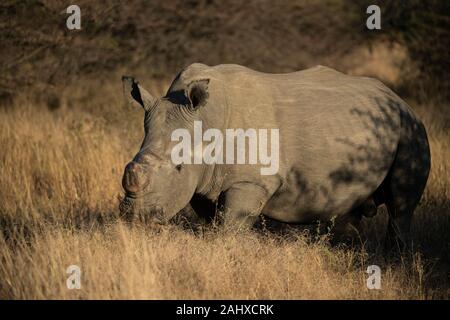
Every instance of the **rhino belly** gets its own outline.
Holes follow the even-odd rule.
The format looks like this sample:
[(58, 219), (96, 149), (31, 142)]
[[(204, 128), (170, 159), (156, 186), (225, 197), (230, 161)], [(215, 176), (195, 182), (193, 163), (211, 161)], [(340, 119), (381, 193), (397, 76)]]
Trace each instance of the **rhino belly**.
[(370, 181), (358, 181), (358, 172), (343, 172), (345, 181), (337, 182), (332, 178), (325, 178), (320, 181), (308, 179), (307, 175), (297, 168), (292, 168), (289, 173), (284, 184), (271, 198), (263, 210), (262, 213), (270, 218), (289, 223), (307, 223), (317, 220), (328, 220), (335, 216), (344, 214), (363, 202), (371, 196), (382, 182), (387, 172), (377, 174), (377, 177), (372, 176)]
[(386, 176), (395, 158), (396, 147), (398, 143), (398, 135), (394, 132), (378, 131), (373, 128), (369, 130), (359, 126), (357, 134), (345, 134), (347, 129), (335, 130), (332, 135), (327, 134), (322, 136), (318, 135), (318, 141), (309, 145), (303, 142), (299, 144), (290, 143), (290, 149), (284, 152), (289, 155), (287, 159), (288, 163), (282, 177), (283, 183), (264, 208), (263, 213), (270, 217), (284, 222), (303, 223), (318, 219), (328, 219), (336, 215), (344, 214), (370, 197), (380, 185)]

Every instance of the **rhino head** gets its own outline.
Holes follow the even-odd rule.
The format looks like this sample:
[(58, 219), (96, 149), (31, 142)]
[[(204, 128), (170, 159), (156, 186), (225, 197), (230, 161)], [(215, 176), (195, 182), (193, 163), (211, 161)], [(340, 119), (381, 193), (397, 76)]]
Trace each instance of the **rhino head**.
[(205, 173), (204, 165), (195, 165), (173, 164), (171, 157), (171, 151), (176, 142), (171, 141), (171, 135), (174, 130), (180, 128), (192, 129), (194, 120), (202, 120), (202, 107), (208, 103), (208, 79), (194, 81), (180, 88), (174, 88), (173, 83), (165, 97), (155, 98), (148, 92), (132, 77), (122, 77), (125, 99), (131, 103), (140, 105), (145, 111), (144, 124), (145, 135), (139, 151), (132, 160), (126, 165), (123, 176), (122, 183), (125, 192), (125, 196), (120, 205), (121, 214), (129, 218), (138, 214), (153, 222), (164, 224), (188, 204), (201, 183)]

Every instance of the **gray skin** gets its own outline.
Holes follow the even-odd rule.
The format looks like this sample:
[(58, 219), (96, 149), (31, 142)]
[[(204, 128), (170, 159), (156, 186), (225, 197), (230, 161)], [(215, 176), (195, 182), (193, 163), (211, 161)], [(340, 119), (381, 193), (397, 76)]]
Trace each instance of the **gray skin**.
[[(305, 224), (315, 221), (335, 221), (337, 227), (357, 226), (362, 215), (374, 216), (379, 205), (385, 204), (389, 213), (387, 246), (407, 241), (413, 212), (421, 197), (428, 178), (430, 163), (429, 147), (425, 128), (406, 103), (380, 81), (371, 78), (350, 76), (322, 66), (287, 74), (270, 74), (258, 72), (239, 65), (225, 65), (211, 66), (195, 63), (184, 69), (173, 81), (166, 95), (161, 98), (155, 98), (130, 77), (122, 77), (126, 97), (145, 108), (145, 137), (139, 152), (125, 169), (123, 184), (126, 194), (121, 206), (123, 212), (143, 213), (153, 221), (165, 223), (180, 211), (192, 207), (199, 213), (198, 199), (206, 199), (211, 205), (202, 208), (222, 212), (225, 225), (246, 229), (261, 215), (285, 223)], [(171, 162), (171, 151), (176, 142), (171, 142), (171, 132), (178, 128), (186, 128), (193, 134), (193, 120), (203, 121), (203, 129), (216, 128), (220, 130), (242, 128), (278, 128), (280, 137), (279, 170), (275, 175), (265, 176), (260, 174), (260, 165), (183, 164), (177, 166)]]

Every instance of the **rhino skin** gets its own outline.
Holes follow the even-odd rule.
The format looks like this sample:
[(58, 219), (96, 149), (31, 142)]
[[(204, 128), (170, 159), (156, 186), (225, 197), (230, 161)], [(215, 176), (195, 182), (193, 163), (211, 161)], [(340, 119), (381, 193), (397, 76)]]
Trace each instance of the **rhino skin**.
[[(202, 210), (221, 211), (225, 224), (241, 228), (251, 226), (260, 214), (283, 223), (305, 224), (318, 220), (357, 225), (362, 215), (373, 216), (380, 205), (385, 204), (390, 214), (386, 242), (388, 246), (404, 243), (407, 239), (413, 212), (419, 202), (427, 181), (430, 167), (430, 151), (425, 127), (406, 103), (382, 83), (376, 79), (346, 75), (330, 68), (321, 66), (286, 74), (271, 74), (258, 72), (242, 66), (229, 64), (211, 66), (195, 63), (182, 70), (173, 81), (166, 95), (156, 99), (131, 77), (123, 77), (125, 95), (132, 101), (138, 102), (145, 110), (145, 137), (139, 152), (125, 170), (123, 184), (126, 192), (121, 211), (140, 212), (161, 223), (166, 222), (181, 210), (193, 207), (198, 214)], [(278, 128), (280, 137), (279, 170), (276, 175), (266, 176), (260, 174), (260, 165), (190, 165), (176, 166), (171, 163), (170, 152), (175, 142), (170, 141), (171, 132), (177, 128), (187, 128), (192, 133), (194, 119), (203, 121), (203, 130), (214, 127), (223, 131), (228, 128)]]

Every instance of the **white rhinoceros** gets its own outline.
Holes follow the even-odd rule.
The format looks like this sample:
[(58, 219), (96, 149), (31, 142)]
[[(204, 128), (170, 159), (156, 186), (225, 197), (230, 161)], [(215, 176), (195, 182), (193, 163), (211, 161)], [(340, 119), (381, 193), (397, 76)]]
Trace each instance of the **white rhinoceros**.
[[(127, 193), (121, 207), (124, 211), (142, 212), (159, 222), (165, 222), (191, 203), (195, 210), (199, 210), (198, 199), (206, 199), (212, 204), (209, 208), (223, 213), (225, 223), (241, 227), (251, 225), (260, 214), (281, 222), (301, 224), (317, 220), (331, 220), (357, 223), (362, 215), (372, 216), (379, 205), (386, 204), (389, 214), (388, 239), (390, 243), (401, 240), (408, 234), (413, 213), (420, 199), (427, 181), (430, 165), (430, 154), (425, 128), (406, 103), (378, 80), (347, 75), (323, 66), (286, 74), (271, 74), (259, 72), (237, 65), (209, 66), (197, 63), (183, 69), (173, 81), (166, 95), (161, 98), (155, 98), (130, 77), (123, 77), (125, 93), (132, 101), (137, 101), (145, 110), (145, 137), (139, 152), (125, 170), (122, 184)], [(200, 122), (203, 130), (216, 129), (224, 133), (228, 129), (278, 129), (279, 135), (277, 173), (269, 175), (261, 175), (261, 163), (235, 164), (225, 163), (176, 164), (172, 160), (173, 149), (180, 141), (173, 141), (172, 133), (181, 127), (194, 135), (194, 122)]]

